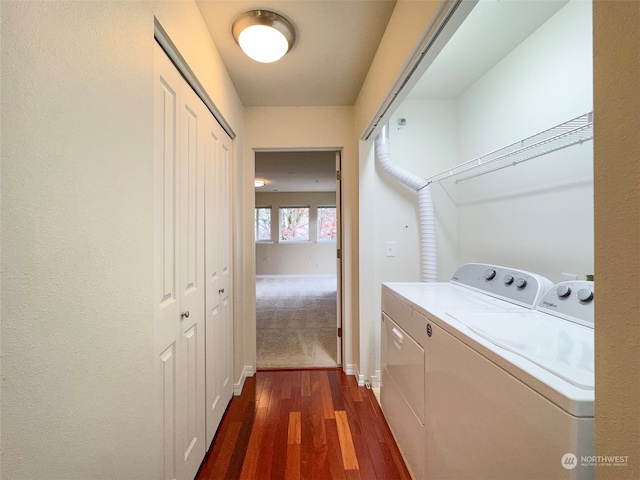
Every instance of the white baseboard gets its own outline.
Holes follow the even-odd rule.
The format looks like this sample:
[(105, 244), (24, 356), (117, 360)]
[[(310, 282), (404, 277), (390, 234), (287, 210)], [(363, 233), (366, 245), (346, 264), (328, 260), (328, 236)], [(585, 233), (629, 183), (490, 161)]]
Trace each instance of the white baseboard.
[[(364, 375), (359, 373), (357, 366), (353, 364), (347, 364), (345, 367), (345, 374), (355, 376), (357, 380), (359, 386), (365, 386), (366, 380)], [(375, 375), (371, 376), (370, 381), (371, 387), (376, 388), (380, 386), (381, 380), (381, 371), (376, 369)]]
[(234, 396), (238, 396), (241, 395), (244, 384), (247, 377), (252, 377), (255, 373), (255, 368), (252, 366), (244, 366), (243, 370), (240, 376), (239, 382), (234, 384)]
[(359, 386), (364, 386), (364, 376), (359, 374), (359, 371), (356, 364), (347, 364), (344, 370), (346, 375), (352, 375), (356, 377)]
[(375, 375), (371, 377), (371, 384), (372, 388), (379, 388), (381, 385), (381, 370), (376, 370)]

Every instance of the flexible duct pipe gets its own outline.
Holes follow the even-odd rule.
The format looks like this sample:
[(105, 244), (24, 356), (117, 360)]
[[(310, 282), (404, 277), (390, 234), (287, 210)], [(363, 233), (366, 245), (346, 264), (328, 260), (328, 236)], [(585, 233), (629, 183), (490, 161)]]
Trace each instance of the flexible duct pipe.
[(375, 141), (376, 153), (376, 162), (387, 173), (400, 183), (416, 191), (418, 196), (421, 240), (422, 264), (422, 282), (437, 282), (437, 252), (435, 226), (435, 217), (429, 183), (424, 179), (394, 164), (390, 156), (387, 125)]

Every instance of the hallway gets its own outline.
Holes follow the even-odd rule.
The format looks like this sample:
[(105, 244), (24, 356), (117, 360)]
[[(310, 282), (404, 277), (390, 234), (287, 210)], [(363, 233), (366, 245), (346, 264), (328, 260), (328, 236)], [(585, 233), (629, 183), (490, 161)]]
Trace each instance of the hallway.
[(233, 398), (224, 417), (219, 430), (196, 478), (200, 480), (211, 479), (361, 479), (365, 480), (410, 479), (409, 474), (372, 391), (356, 384), (355, 376), (346, 376), (340, 369), (314, 370), (259, 371), (255, 376), (247, 379), (241, 396)]

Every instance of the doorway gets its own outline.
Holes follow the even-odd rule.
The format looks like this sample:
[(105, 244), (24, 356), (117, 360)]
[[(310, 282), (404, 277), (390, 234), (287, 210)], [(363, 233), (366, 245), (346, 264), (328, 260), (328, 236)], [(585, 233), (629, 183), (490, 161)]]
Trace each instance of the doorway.
[(255, 156), (255, 214), (256, 282), (256, 356), (258, 369), (334, 367), (342, 364), (342, 300), (341, 224), (340, 151), (332, 150), (299, 150), (295, 151), (256, 151)]

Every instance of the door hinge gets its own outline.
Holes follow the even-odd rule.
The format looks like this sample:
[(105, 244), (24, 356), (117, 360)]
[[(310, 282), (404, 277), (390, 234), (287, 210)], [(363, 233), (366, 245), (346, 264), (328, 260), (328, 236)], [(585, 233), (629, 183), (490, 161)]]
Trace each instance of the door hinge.
[(342, 336), (342, 329), (340, 326), (338, 329), (338, 337), (341, 338)]
[(336, 177), (338, 181), (341, 181), (342, 177), (341, 179), (341, 171), (339, 170), (337, 171), (336, 172)]
[(343, 258), (342, 257), (341, 249), (337, 249), (337, 258), (339, 259)]

